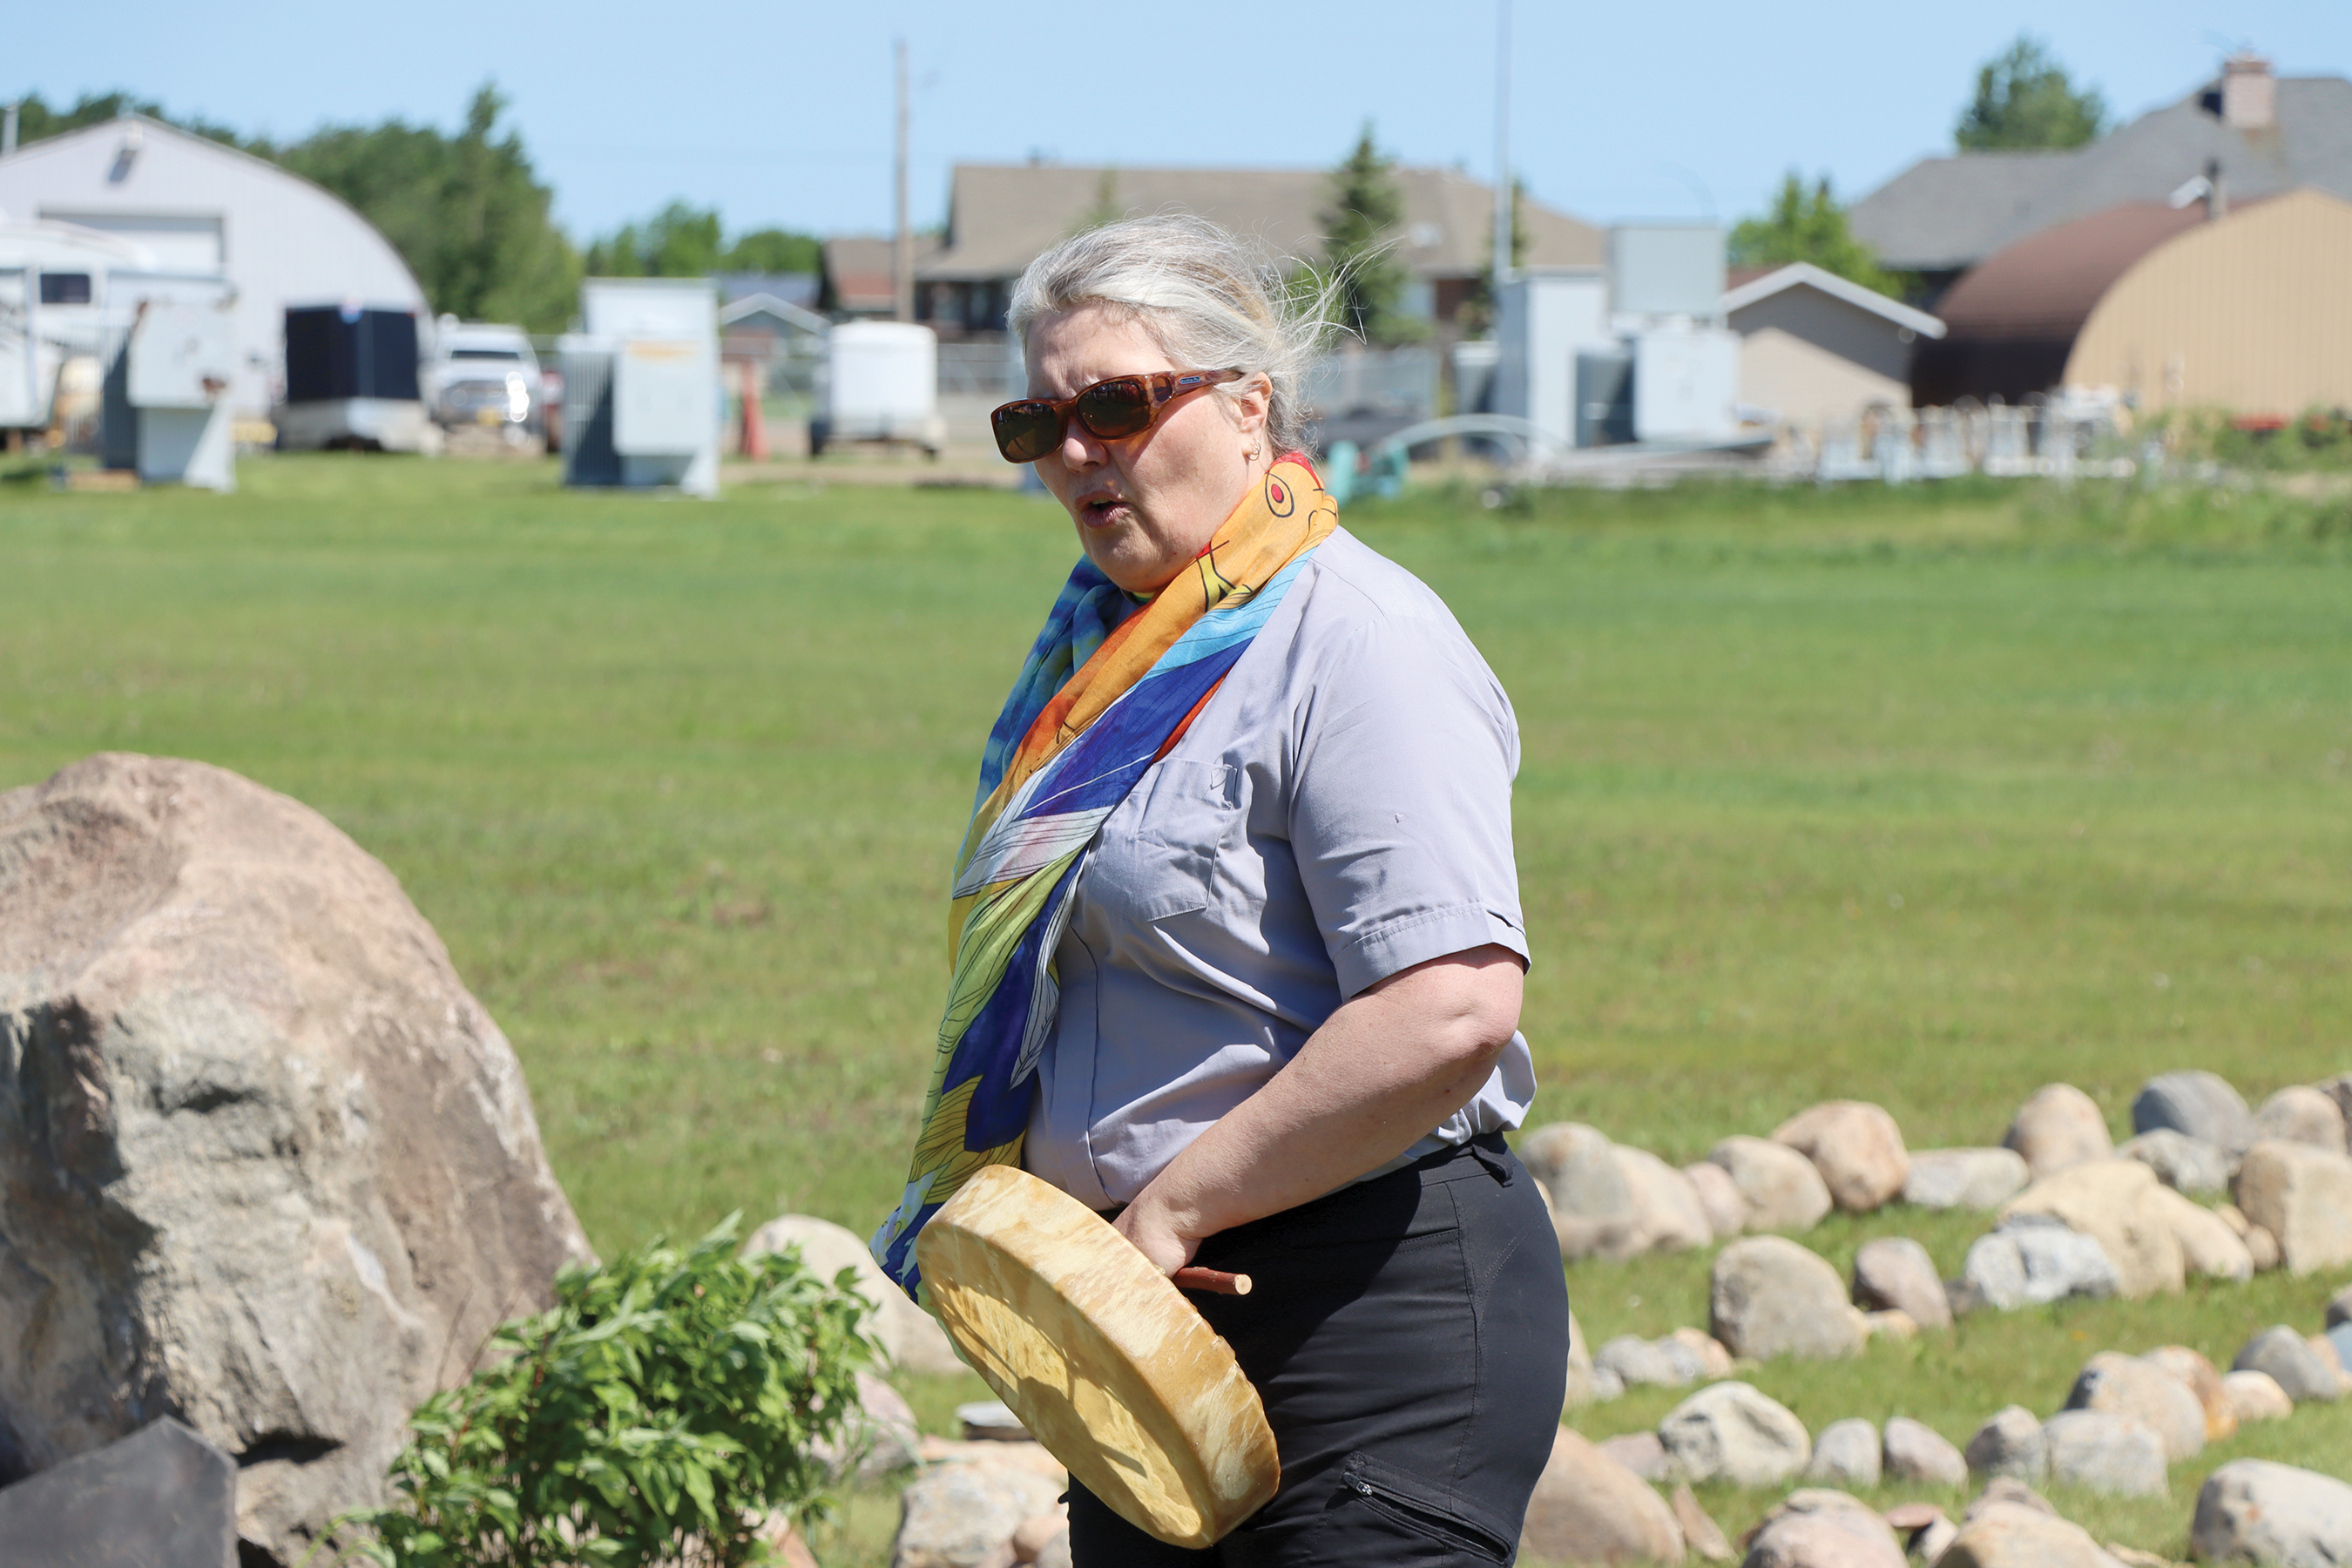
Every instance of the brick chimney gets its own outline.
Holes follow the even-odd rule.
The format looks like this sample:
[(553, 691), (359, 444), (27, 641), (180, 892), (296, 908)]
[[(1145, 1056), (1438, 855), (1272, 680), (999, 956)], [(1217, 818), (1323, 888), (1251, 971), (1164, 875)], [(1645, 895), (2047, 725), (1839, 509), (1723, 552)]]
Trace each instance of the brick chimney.
[(2276, 121), (2276, 83), (2269, 59), (2251, 53), (2230, 56), (2224, 62), (2221, 95), (2221, 116), (2226, 126), (2243, 131), (2263, 131), (2274, 128)]

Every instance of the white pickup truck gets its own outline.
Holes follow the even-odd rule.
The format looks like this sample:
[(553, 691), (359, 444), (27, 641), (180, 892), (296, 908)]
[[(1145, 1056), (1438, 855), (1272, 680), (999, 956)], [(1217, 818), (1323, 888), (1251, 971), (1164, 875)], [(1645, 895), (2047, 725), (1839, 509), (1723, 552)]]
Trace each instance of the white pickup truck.
[(438, 321), (425, 373), (425, 394), (430, 416), (447, 431), (484, 427), (517, 446), (546, 436), (546, 392), (541, 370), (527, 334), (517, 325), (465, 322), (446, 315)]

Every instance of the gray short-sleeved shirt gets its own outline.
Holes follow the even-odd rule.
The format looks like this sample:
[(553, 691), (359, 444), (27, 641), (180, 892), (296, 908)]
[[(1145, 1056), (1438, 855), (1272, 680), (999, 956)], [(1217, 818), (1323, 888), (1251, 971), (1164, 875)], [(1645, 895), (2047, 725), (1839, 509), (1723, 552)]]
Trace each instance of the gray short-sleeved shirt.
[[(1516, 720), (1500, 685), (1443, 602), (1422, 583), (1340, 529), (1321, 546), (1179, 745), (1141, 780), (1099, 830), (1056, 955), (1062, 998), (1057, 1033), (1044, 1054), (1024, 1155), (1027, 1169), (1097, 1208), (1130, 1201), (1183, 1146), (1273, 1077), (1343, 1000), (1412, 964), (1494, 943), (1527, 955), (1511, 836), (1510, 789), (1519, 757)], [(1402, 1158), (1520, 1124), (1535, 1089), (1527, 1042), (1517, 1035), (1477, 1096)]]

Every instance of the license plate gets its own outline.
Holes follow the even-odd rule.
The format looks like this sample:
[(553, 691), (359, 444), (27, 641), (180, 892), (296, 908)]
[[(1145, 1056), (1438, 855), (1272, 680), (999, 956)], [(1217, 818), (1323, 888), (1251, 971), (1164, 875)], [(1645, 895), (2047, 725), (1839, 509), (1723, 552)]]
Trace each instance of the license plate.
[(478, 410), (476, 417), (477, 423), (483, 426), (496, 426), (503, 423), (503, 414), (500, 409), (494, 407), (485, 407)]

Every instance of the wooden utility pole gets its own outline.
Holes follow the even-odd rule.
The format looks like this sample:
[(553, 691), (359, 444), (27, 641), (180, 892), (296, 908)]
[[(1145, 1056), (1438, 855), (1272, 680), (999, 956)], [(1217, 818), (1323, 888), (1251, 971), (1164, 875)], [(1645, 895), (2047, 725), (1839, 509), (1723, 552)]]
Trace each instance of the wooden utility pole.
[(903, 37), (896, 42), (896, 155), (895, 159), (896, 226), (894, 263), (895, 320), (904, 322), (914, 321), (913, 239), (909, 218), (908, 186), (909, 100), (907, 45)]

